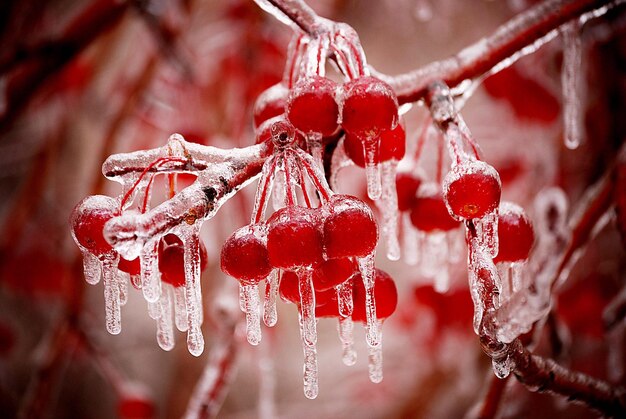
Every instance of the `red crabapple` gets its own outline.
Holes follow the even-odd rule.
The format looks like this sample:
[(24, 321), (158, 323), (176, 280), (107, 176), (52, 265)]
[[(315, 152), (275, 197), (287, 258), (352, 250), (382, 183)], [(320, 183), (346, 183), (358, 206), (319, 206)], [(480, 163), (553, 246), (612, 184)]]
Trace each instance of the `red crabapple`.
[(457, 228), (461, 224), (452, 218), (449, 213), (443, 200), (441, 191), (437, 185), (433, 184), (427, 184), (421, 186), (412, 207), (410, 216), (412, 224), (419, 230), (424, 232), (441, 231), (449, 231)]
[(464, 162), (456, 166), (447, 174), (444, 180), (444, 199), (450, 213), (460, 218), (469, 219), (480, 218), (498, 207), (501, 193), (501, 183), (497, 171), (491, 166), (481, 161)]
[(323, 260), (323, 245), (320, 227), (319, 209), (315, 209), (296, 206), (289, 206), (276, 211), (267, 222), (268, 227), (267, 246), (271, 266), (284, 269), (316, 265)]
[(330, 213), (324, 223), (324, 247), (328, 258), (359, 257), (367, 256), (375, 249), (378, 239), (378, 228), (371, 209), (362, 201), (355, 197), (347, 195), (334, 195), (328, 202)]
[(333, 134), (338, 128), (338, 118), (339, 110), (335, 98), (337, 87), (335, 82), (327, 78), (319, 76), (312, 76), (299, 80), (290, 92), (287, 103), (286, 110), (287, 117), (294, 127), (305, 134), (314, 133), (319, 133), (323, 136), (328, 136)]
[[(173, 234), (167, 234), (159, 241), (159, 249), (158, 264), (161, 275), (161, 280), (175, 287), (182, 287), (185, 283), (185, 272), (184, 249), (184, 245), (180, 238)], [(208, 259), (206, 248), (202, 242), (200, 242), (200, 269), (205, 270)]]
[(269, 258), (267, 246), (258, 226), (252, 226), (248, 225), (236, 230), (225, 242), (222, 248), (220, 260), (222, 271), (245, 284), (255, 284), (269, 275), (272, 269), (269, 262)]
[(281, 115), (284, 113), (289, 93), (289, 89), (281, 82), (272, 86), (259, 95), (255, 102), (253, 110), (254, 128), (259, 127), (264, 122), (271, 118)]
[(522, 208), (517, 205), (507, 202), (501, 204), (499, 208), (498, 219), (498, 238), (499, 248), (497, 256), (494, 258), (494, 262), (517, 262), (527, 260), (534, 242), (534, 232), (532, 224)]
[[(374, 294), (374, 299), (376, 306), (376, 315), (378, 319), (382, 319), (387, 318), (393, 314), (397, 306), (398, 295), (395, 283), (391, 277), (384, 271), (377, 269), (375, 271)], [(352, 318), (355, 321), (366, 322), (366, 293), (360, 273), (353, 278), (353, 296), (354, 304)]]
[(114, 199), (107, 196), (97, 195), (85, 198), (76, 206), (71, 215), (70, 222), (72, 229), (72, 234), (76, 242), (84, 249), (97, 256), (101, 256), (108, 253), (112, 252), (113, 248), (105, 239), (103, 235), (103, 231), (105, 223), (119, 214), (119, 203)]
[(357, 269), (356, 263), (352, 260), (348, 258), (340, 258), (338, 259), (330, 259), (323, 262), (314, 269), (312, 279), (313, 277), (313, 285), (316, 291), (322, 291), (331, 289), (337, 285), (342, 284), (354, 274)]
[[(404, 156), (405, 152), (405, 144), (406, 136), (405, 131), (401, 124), (398, 124), (395, 129), (381, 132), (379, 139), (379, 145), (378, 160), (373, 162), (376, 163), (392, 160), (400, 161)], [(358, 167), (365, 167), (365, 152), (362, 140), (348, 132), (345, 137), (344, 144), (345, 149), (348, 156)]]

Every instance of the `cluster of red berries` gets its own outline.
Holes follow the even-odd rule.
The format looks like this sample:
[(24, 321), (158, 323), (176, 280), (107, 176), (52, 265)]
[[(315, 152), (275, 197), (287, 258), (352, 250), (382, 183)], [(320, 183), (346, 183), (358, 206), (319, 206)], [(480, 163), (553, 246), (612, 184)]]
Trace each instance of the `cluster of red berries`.
[[(339, 316), (335, 287), (352, 279), (354, 284), (355, 320), (365, 320), (365, 298), (355, 259), (365, 257), (373, 253), (378, 240), (378, 229), (371, 210), (365, 203), (354, 197), (346, 195), (332, 195), (325, 204), (317, 208), (310, 208), (294, 205), (290, 205), (278, 210), (265, 222), (240, 228), (226, 240), (221, 253), (221, 267), (224, 272), (238, 280), (242, 285), (255, 285), (268, 276), (273, 269), (281, 269), (283, 273), (280, 284), (281, 296), (288, 301), (300, 303), (297, 270), (311, 269), (316, 299), (317, 315)], [(376, 304), (380, 301), (381, 307), (378, 318), (388, 317), (395, 309), (397, 295), (394, 282), (386, 274), (379, 272), (376, 276)], [(358, 315), (361, 305), (363, 317)]]

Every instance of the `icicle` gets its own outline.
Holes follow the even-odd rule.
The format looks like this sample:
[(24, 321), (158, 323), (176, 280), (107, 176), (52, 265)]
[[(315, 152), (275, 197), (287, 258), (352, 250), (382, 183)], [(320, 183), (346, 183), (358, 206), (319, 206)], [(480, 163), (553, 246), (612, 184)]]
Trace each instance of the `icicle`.
[[(379, 344), (375, 346), (369, 346), (368, 366), (369, 374), (370, 381), (374, 383), (380, 383), (383, 378), (383, 364), (382, 343), (382, 339)], [(379, 330), (381, 330), (382, 335), (382, 323), (379, 321), (377, 321)]]
[(448, 249), (446, 237), (447, 233), (438, 231), (426, 233), (420, 233), (422, 244), (421, 264), (420, 266), (422, 274), (426, 277), (435, 279), (433, 285), (436, 291), (440, 293), (444, 293), (448, 291), (449, 287)]
[(366, 326), (366, 337), (367, 343), (371, 346), (375, 346), (379, 345), (381, 341), (381, 337), (376, 314), (376, 305), (374, 295), (375, 274), (374, 269), (374, 255), (373, 253), (363, 258), (358, 258), (358, 263), (364, 285), (366, 297), (366, 317), (367, 321)]
[(156, 302), (147, 302), (148, 310), (148, 314), (150, 318), (156, 320), (159, 318), (160, 314), (160, 307), (158, 299)]
[(350, 279), (342, 284), (336, 286), (335, 289), (337, 293), (337, 297), (339, 310), (340, 315), (344, 317), (349, 317), (352, 315), (353, 309), (352, 280)]
[(324, 171), (323, 160), (323, 152), (322, 135), (319, 133), (311, 133), (306, 135), (307, 145), (308, 149), (312, 156), (315, 163), (320, 170)]
[(522, 289), (523, 285), (523, 274), (526, 263), (524, 262), (515, 262), (510, 264), (509, 270), (512, 287), (512, 293), (518, 292)]
[(363, 142), (364, 153), (367, 190), (368, 197), (373, 200), (378, 200), (381, 196), (382, 191), (381, 182), (381, 175), (380, 164), (378, 163), (379, 155), (379, 145), (380, 141), (378, 138), (374, 140), (369, 139)]
[(496, 264), (500, 278), (501, 282), (500, 301), (500, 305), (504, 304), (504, 303), (510, 299), (513, 293), (513, 288), (511, 274), (511, 270), (510, 263), (506, 262), (500, 262)]
[(175, 343), (174, 339), (174, 335), (172, 313), (172, 291), (170, 286), (167, 286), (158, 302), (157, 302), (159, 310), (159, 315), (157, 319), (157, 340), (158, 344), (163, 350), (168, 351), (174, 348)]
[(354, 342), (353, 331), (354, 323), (350, 317), (339, 317), (338, 328), (340, 340), (342, 344), (342, 360), (345, 365), (350, 366), (354, 365), (356, 363), (357, 355), (356, 351), (354, 349)]
[(174, 299), (174, 307), (175, 321), (176, 327), (179, 331), (184, 332), (188, 330), (187, 317), (187, 311), (185, 299), (185, 287), (177, 287), (173, 289)]
[(572, 150), (578, 148), (582, 140), (583, 132), (582, 128), (583, 110), (580, 96), (581, 92), (582, 43), (579, 20), (573, 20), (572, 22), (564, 25), (561, 31), (563, 42), (563, 59), (561, 77), (562, 91), (564, 107), (563, 111), (564, 125), (564, 132), (565, 146)]
[(272, 196), (272, 206), (275, 211), (285, 206), (286, 198), (286, 187), (284, 175), (283, 171), (277, 170), (274, 177), (273, 181)]
[(317, 338), (315, 311), (315, 294), (313, 289), (312, 276), (312, 269), (303, 268), (298, 270), (298, 277), (300, 297), (300, 305), (302, 328), (302, 336), (306, 345), (312, 346), (316, 344)]
[(246, 313), (247, 309), (247, 299), (245, 285), (241, 284), (239, 286), (239, 309), (244, 313)]
[(515, 364), (511, 358), (507, 355), (501, 358), (492, 358), (492, 366), (494, 373), (498, 378), (503, 379), (507, 377), (515, 367)]
[(145, 244), (140, 254), (141, 274), (142, 289), (144, 297), (148, 302), (155, 302), (159, 299), (161, 292), (161, 286), (160, 273), (158, 267), (158, 250), (159, 238), (155, 238)]
[(118, 254), (114, 257), (108, 257), (103, 259), (102, 264), (102, 274), (104, 285), (105, 313), (105, 318), (106, 328), (109, 333), (115, 335), (121, 333), (121, 322), (120, 299), (119, 287), (117, 279), (117, 265), (119, 258)]
[(409, 213), (402, 214), (401, 220), (402, 224), (401, 232), (402, 230), (402, 248), (403, 260), (410, 265), (417, 265), (420, 261), (420, 256), (421, 250), (419, 244), (420, 244), (419, 233), (412, 225)]
[(260, 301), (258, 285), (242, 285), (244, 311), (246, 314), (246, 334), (248, 342), (252, 345), (257, 345), (261, 342), (260, 309)]
[(129, 275), (125, 273), (119, 272), (118, 273), (118, 282), (120, 298), (120, 305), (123, 306), (128, 302), (128, 281)]
[(304, 372), (303, 376), (304, 388), (304, 394), (309, 399), (315, 399), (318, 395), (319, 390), (318, 381), (318, 375), (317, 354), (315, 346), (309, 346), (303, 341), (304, 363)]
[(495, 210), (486, 214), (481, 219), (473, 220), (480, 246), (483, 246), (486, 251), (492, 258), (498, 255), (498, 235), (497, 231), (498, 221), (498, 211), (496, 208)]
[(83, 263), (84, 273), (85, 279), (88, 284), (94, 285), (100, 282), (102, 273), (102, 269), (100, 260), (96, 256), (91, 253), (87, 251), (83, 251)]
[(277, 316), (276, 303), (278, 291), (278, 270), (273, 270), (270, 274), (266, 280), (264, 307), (263, 318), (265, 325), (269, 327), (273, 327), (277, 322)]
[(499, 307), (500, 281), (497, 270), (491, 258), (484, 253), (484, 249), (478, 242), (477, 238), (473, 238), (470, 242), (469, 272), (469, 286), (474, 306), (474, 319), (473, 324), (475, 333), (480, 335), (480, 328), (485, 314), (493, 311)]
[(187, 336), (187, 344), (189, 352), (194, 356), (198, 356), (204, 351), (204, 340), (200, 326), (202, 323), (202, 314), (200, 284), (200, 253), (199, 246), (198, 227), (194, 226), (193, 230), (189, 231), (183, 231), (181, 238), (183, 242), (184, 248), (185, 282), (185, 298), (187, 310), (188, 325)]
[(377, 205), (381, 211), (383, 220), (382, 231), (382, 236), (386, 239), (387, 249), (387, 259), (395, 261), (400, 259), (400, 249), (398, 239), (398, 207), (396, 187), (396, 172), (397, 162), (392, 160), (381, 164), (382, 170), (382, 199), (377, 201)]

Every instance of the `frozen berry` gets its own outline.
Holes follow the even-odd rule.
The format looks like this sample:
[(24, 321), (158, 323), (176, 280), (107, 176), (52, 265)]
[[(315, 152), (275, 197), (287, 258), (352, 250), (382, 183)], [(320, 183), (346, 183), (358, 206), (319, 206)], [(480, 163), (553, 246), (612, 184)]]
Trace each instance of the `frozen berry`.
[(449, 213), (443, 200), (441, 191), (437, 185), (433, 184), (425, 184), (420, 187), (410, 213), (411, 222), (418, 230), (426, 232), (439, 231), (449, 231), (457, 228), (461, 224), (452, 218)]
[(113, 198), (106, 196), (97, 195), (85, 198), (76, 206), (72, 213), (70, 221), (72, 229), (72, 233), (75, 240), (80, 246), (93, 254), (97, 256), (101, 256), (112, 251), (112, 246), (105, 239), (103, 235), (103, 231), (105, 223), (119, 214), (119, 203)]
[(517, 205), (508, 202), (500, 204), (498, 218), (498, 228), (499, 246), (498, 255), (494, 258), (494, 262), (514, 262), (527, 260), (534, 242), (534, 231), (531, 222), (526, 215), (523, 209)]
[[(168, 234), (163, 237), (159, 243), (159, 252), (158, 265), (162, 281), (175, 287), (179, 287), (185, 285), (185, 272), (184, 249), (184, 245), (180, 238), (173, 234)], [(203, 243), (200, 241), (200, 269), (203, 270), (206, 268), (208, 258), (206, 249)]]
[(269, 275), (272, 269), (269, 262), (268, 249), (259, 226), (252, 226), (248, 225), (236, 230), (225, 242), (222, 248), (221, 255), (221, 268), (223, 272), (244, 283), (249, 284), (255, 284)]
[(264, 122), (269, 119), (283, 114), (289, 93), (289, 91), (283, 83), (278, 83), (265, 90), (256, 100), (253, 111), (254, 127), (259, 127)]
[[(290, 124), (286, 119), (284, 115), (280, 115), (269, 119), (262, 123), (256, 130), (255, 144), (266, 143), (269, 148), (269, 153), (273, 153), (274, 143), (274, 135), (280, 137), (277, 129), (281, 126), (280, 124)], [(301, 133), (297, 132), (295, 134), (295, 143), (302, 148), (306, 142)], [(285, 139), (290, 138), (286, 134)]]
[[(380, 134), (379, 141), (379, 146), (378, 159), (375, 163), (393, 160), (399, 161), (404, 157), (405, 151), (405, 141), (406, 137), (404, 129), (399, 123), (394, 130), (384, 131)], [(365, 153), (363, 143), (359, 138), (347, 132), (344, 142), (346, 153), (355, 164), (360, 167), (365, 167)]]
[(343, 283), (354, 274), (357, 268), (356, 263), (352, 260), (348, 258), (341, 258), (339, 259), (330, 259), (317, 266), (313, 272), (313, 283), (316, 291), (322, 291), (330, 289), (335, 286)]
[(127, 260), (122, 257), (120, 257), (118, 265), (118, 269), (131, 275), (140, 275), (140, 261), (139, 257), (132, 260)]
[(330, 213), (324, 224), (324, 245), (328, 258), (363, 257), (369, 254), (375, 249), (378, 239), (378, 228), (371, 209), (362, 201), (355, 197), (344, 195), (333, 195), (328, 203)]
[(304, 78), (299, 80), (289, 94), (286, 110), (287, 117), (292, 124), (300, 131), (304, 133), (320, 133), (324, 136), (328, 136), (334, 133), (338, 127), (338, 106), (335, 99), (335, 94), (337, 87), (336, 83), (328, 78), (317, 76)]
[(340, 316), (336, 290), (332, 289), (329, 289), (324, 291), (316, 291), (316, 304), (315, 313), (316, 317), (324, 317), (328, 318), (333, 317), (338, 317)]
[(281, 209), (274, 213), (267, 222), (268, 228), (267, 248), (269, 253), (269, 260), (271, 265), (276, 268), (289, 269), (300, 267), (316, 265), (322, 261), (322, 236), (320, 228), (319, 210), (297, 206), (290, 206)]
[(444, 199), (451, 214), (461, 218), (467, 219), (480, 218), (498, 207), (501, 193), (501, 184), (499, 176), (496, 170), (491, 166), (481, 161), (474, 161), (457, 165), (447, 174), (444, 180)]
[(287, 271), (282, 272), (279, 287), (279, 292), (280, 296), (284, 301), (289, 302), (296, 304), (300, 304), (299, 281), (298, 277), (295, 272)]
[[(386, 272), (376, 269), (375, 272), (374, 295), (374, 299), (376, 306), (376, 314), (378, 319), (382, 319), (387, 318), (393, 314), (397, 306), (398, 295), (396, 286), (394, 281)], [(360, 273), (353, 278), (353, 297), (354, 303), (352, 317), (354, 321), (366, 322), (366, 293), (362, 278)]]
[(342, 126), (349, 133), (363, 139), (377, 137), (384, 131), (395, 128), (398, 122), (398, 105), (397, 98), (392, 88), (384, 82), (372, 77), (367, 76), (355, 79), (345, 84), (343, 94), (343, 105), (341, 110)]
[(417, 198), (416, 194), (421, 184), (421, 179), (415, 175), (405, 172), (398, 172), (396, 176), (396, 187), (398, 203), (398, 209), (401, 211), (407, 211), (412, 208)]

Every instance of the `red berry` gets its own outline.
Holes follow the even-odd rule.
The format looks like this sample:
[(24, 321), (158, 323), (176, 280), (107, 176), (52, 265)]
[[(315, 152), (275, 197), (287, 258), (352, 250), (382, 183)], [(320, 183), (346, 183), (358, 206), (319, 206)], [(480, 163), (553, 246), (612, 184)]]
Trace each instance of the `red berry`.
[(417, 199), (416, 195), (421, 183), (421, 179), (415, 175), (405, 172), (398, 172), (396, 176), (396, 188), (398, 200), (398, 209), (401, 211), (407, 211), (411, 209)]
[[(377, 319), (382, 319), (387, 318), (394, 313), (397, 306), (398, 295), (396, 286), (394, 281), (386, 272), (376, 269), (375, 272), (374, 295), (374, 299), (376, 306)], [(365, 307), (366, 299), (366, 294), (361, 275), (359, 274), (353, 278), (353, 297), (354, 303), (353, 307), (352, 320), (357, 321), (366, 322), (366, 311)]]
[(120, 419), (150, 419), (155, 417), (155, 407), (153, 401), (143, 395), (128, 394), (124, 396), (119, 400), (117, 408), (117, 414)]
[(341, 111), (343, 128), (349, 133), (361, 138), (376, 138), (384, 131), (394, 129), (398, 122), (398, 105), (397, 98), (392, 88), (384, 82), (375, 78), (367, 76), (352, 80), (344, 85), (344, 99)]
[[(163, 237), (159, 243), (159, 257), (158, 264), (162, 281), (176, 287), (184, 286), (185, 282), (184, 244), (179, 237), (173, 234), (168, 234)], [(203, 270), (206, 268), (208, 258), (206, 249), (203, 243), (200, 241), (200, 269)]]
[(327, 258), (363, 257), (369, 254), (375, 249), (378, 239), (378, 228), (371, 209), (362, 201), (355, 197), (344, 195), (333, 195), (328, 203), (330, 214), (324, 222), (324, 242)]
[(339, 259), (330, 259), (317, 266), (313, 272), (313, 284), (316, 291), (322, 291), (331, 289), (335, 286), (343, 283), (354, 274), (357, 268), (356, 263), (352, 260), (348, 258), (341, 258)]
[(444, 180), (444, 198), (450, 213), (462, 218), (467, 219), (480, 218), (484, 215), (496, 209), (499, 204), (501, 192), (501, 184), (499, 176), (496, 170), (491, 166), (481, 161), (474, 161), (457, 165), (447, 174)]
[(323, 260), (322, 235), (320, 229), (319, 210), (297, 206), (290, 206), (281, 209), (273, 214), (267, 222), (268, 230), (267, 246), (270, 264), (275, 268), (290, 269), (318, 264)]
[(287, 117), (292, 124), (300, 131), (304, 133), (320, 133), (324, 136), (328, 136), (334, 133), (338, 127), (338, 106), (335, 100), (335, 93), (337, 89), (336, 83), (329, 79), (318, 76), (304, 78), (299, 80), (291, 91), (288, 100), (286, 110)]
[(283, 114), (289, 93), (289, 91), (283, 83), (278, 83), (265, 90), (256, 100), (253, 111), (254, 125), (255, 128), (260, 126), (264, 122), (269, 119)]
[(141, 270), (140, 265), (140, 261), (139, 257), (136, 258), (130, 261), (127, 260), (122, 257), (120, 257), (118, 265), (118, 269), (131, 275), (139, 275)]
[(112, 251), (112, 246), (105, 239), (103, 235), (103, 231), (105, 223), (115, 216), (119, 215), (119, 203), (113, 198), (106, 196), (97, 195), (85, 198), (76, 206), (72, 213), (70, 221), (72, 229), (72, 234), (77, 244), (88, 251), (97, 256), (101, 256)]
[(300, 304), (299, 281), (297, 274), (293, 272), (289, 271), (282, 271), (279, 287), (279, 293), (281, 297), (284, 301), (289, 302), (296, 304)]
[(336, 290), (332, 289), (329, 289), (325, 291), (316, 291), (316, 304), (315, 313), (316, 317), (338, 317), (340, 316)]
[[(380, 136), (378, 159), (375, 163), (393, 160), (399, 161), (404, 157), (405, 151), (405, 144), (406, 136), (405, 131), (401, 124), (398, 124), (395, 129), (387, 131), (383, 131)], [(364, 146), (360, 138), (349, 133), (345, 135), (344, 146), (348, 156), (358, 167), (365, 167)]]
[(437, 185), (433, 184), (427, 184), (421, 186), (412, 207), (410, 216), (412, 224), (419, 230), (426, 232), (438, 231), (448, 231), (458, 228), (460, 223), (452, 218), (449, 213), (443, 200), (441, 191)]
[(531, 222), (526, 215), (523, 209), (517, 205), (510, 203), (502, 203), (499, 208), (498, 223), (499, 250), (494, 262), (514, 262), (527, 260), (534, 242), (534, 231)]
[(269, 262), (268, 249), (259, 226), (253, 226), (249, 225), (236, 230), (225, 242), (222, 248), (221, 255), (221, 268), (223, 272), (246, 284), (255, 284), (269, 275), (272, 269)]

